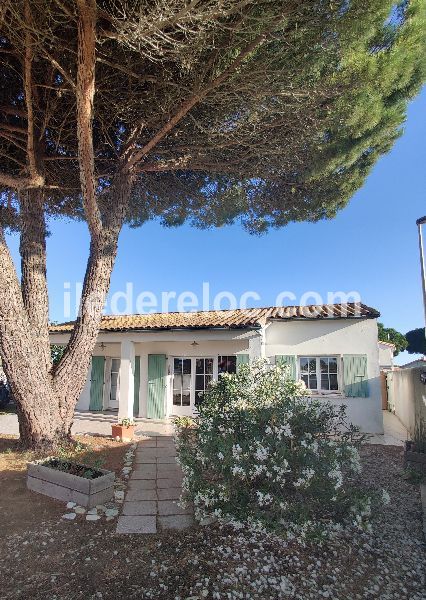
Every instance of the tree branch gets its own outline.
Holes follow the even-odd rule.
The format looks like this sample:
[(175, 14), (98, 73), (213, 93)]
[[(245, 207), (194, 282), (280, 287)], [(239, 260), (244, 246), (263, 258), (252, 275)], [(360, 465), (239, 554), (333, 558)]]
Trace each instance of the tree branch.
[(22, 190), (34, 188), (40, 188), (44, 186), (44, 180), (41, 176), (31, 177), (14, 177), (4, 173), (0, 173), (0, 184), (6, 187), (18, 190)]
[(192, 108), (200, 102), (212, 91), (221, 85), (229, 76), (235, 72), (249, 55), (263, 44), (274, 29), (283, 19), (285, 15), (282, 14), (272, 22), (268, 28), (260, 34), (244, 49), (240, 53), (234, 61), (218, 76), (214, 79), (203, 89), (194, 94), (184, 102), (174, 115), (157, 133), (145, 146), (134, 153), (130, 160), (130, 165), (134, 165), (141, 160), (154, 148), (156, 147), (161, 140), (167, 136), (170, 132), (188, 113)]
[(78, 27), (78, 59), (76, 96), (77, 106), (77, 128), (81, 186), (82, 188), (83, 204), (90, 232), (93, 237), (98, 237), (102, 230), (102, 221), (96, 197), (96, 187), (93, 140), (93, 120), (95, 85), (95, 69), (96, 57), (95, 53), (96, 39), (96, 0), (77, 0), (77, 7), (79, 16)]
[(35, 179), (41, 176), (39, 172), (36, 155), (35, 125), (33, 99), (33, 79), (32, 75), (33, 49), (33, 42), (30, 31), (31, 13), (28, 0), (25, 3), (25, 19), (26, 23), (24, 67), (24, 84), (25, 100), (27, 108), (27, 129), (28, 133), (27, 140), (27, 152), (29, 164), (29, 171), (31, 178)]

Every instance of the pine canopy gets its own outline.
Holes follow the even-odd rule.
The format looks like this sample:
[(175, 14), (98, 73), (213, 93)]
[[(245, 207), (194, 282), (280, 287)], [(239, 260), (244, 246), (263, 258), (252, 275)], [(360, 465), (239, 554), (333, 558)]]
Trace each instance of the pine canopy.
[[(114, 199), (111, 190), (113, 178), (124, 161), (130, 161), (133, 177), (127, 220), (134, 227), (157, 215), (166, 225), (178, 225), (187, 220), (200, 227), (216, 226), (239, 220), (253, 233), (295, 221), (333, 218), (360, 186), (379, 157), (388, 151), (401, 133), (408, 100), (416, 94), (425, 78), (425, 3), (421, 0), (330, 0), (205, 0), (197, 1), (167, 0), (92, 0), (96, 28), (96, 54), (93, 129), (93, 149), (97, 199), (101, 214), (106, 216)], [(48, 214), (85, 218), (81, 198), (79, 152), (76, 118), (77, 72), (82, 50), (77, 46), (78, 26), (76, 2), (69, 0), (4, 0), (0, 9), (0, 159), (1, 219), (4, 225), (18, 226), (19, 194), (34, 187), (42, 189)]]

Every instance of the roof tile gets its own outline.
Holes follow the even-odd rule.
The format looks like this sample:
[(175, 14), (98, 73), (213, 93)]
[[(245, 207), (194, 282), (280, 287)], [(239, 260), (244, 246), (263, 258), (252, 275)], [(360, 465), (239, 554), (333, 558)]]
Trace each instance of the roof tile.
[[(100, 328), (101, 331), (156, 330), (167, 329), (235, 328), (258, 328), (270, 319), (291, 320), (312, 320), (330, 318), (376, 318), (381, 315), (376, 310), (361, 303), (349, 303), (347, 304), (340, 304), (254, 308), (215, 311), (181, 312), (143, 314), (117, 316), (111, 315), (103, 316)], [(70, 322), (50, 326), (50, 332), (55, 333), (67, 332), (72, 330), (74, 322)]]

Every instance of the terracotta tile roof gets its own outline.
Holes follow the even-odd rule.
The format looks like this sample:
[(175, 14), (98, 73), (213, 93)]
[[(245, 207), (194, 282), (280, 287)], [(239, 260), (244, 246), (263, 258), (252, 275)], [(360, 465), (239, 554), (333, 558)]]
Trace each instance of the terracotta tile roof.
[[(144, 314), (116, 316), (107, 315), (103, 316), (100, 331), (106, 331), (185, 329), (236, 328), (258, 328), (270, 320), (312, 320), (330, 318), (338, 319), (355, 318), (376, 318), (381, 315), (374, 309), (360, 303), (299, 306), (253, 308), (215, 311), (179, 312)], [(53, 333), (67, 332), (72, 330), (73, 322), (51, 325), (50, 330)]]
[(396, 348), (395, 344), (386, 341), (378, 340), (378, 344), (381, 345), (390, 346), (388, 347)]

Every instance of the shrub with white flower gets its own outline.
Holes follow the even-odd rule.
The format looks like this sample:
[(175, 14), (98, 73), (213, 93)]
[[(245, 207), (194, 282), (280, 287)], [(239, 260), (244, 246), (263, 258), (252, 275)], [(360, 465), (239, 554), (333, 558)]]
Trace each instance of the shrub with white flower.
[(357, 428), (347, 423), (344, 406), (338, 409), (325, 401), (308, 398), (303, 382), (290, 381), (286, 367), (271, 366), (264, 360), (240, 366), (237, 374), (223, 374), (208, 388), (198, 409), (199, 413), (195, 420), (176, 419), (178, 457), (184, 473), (182, 500), (193, 502), (198, 520), (215, 518), (239, 526), (245, 524), (257, 530), (268, 530), (298, 538), (322, 537), (348, 524), (370, 530), (370, 520), (375, 508), (389, 499), (383, 492), (363, 488), (357, 477), (361, 468), (357, 448), (362, 438)]

